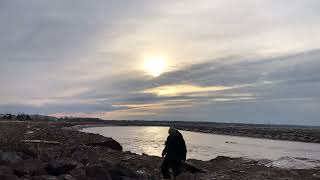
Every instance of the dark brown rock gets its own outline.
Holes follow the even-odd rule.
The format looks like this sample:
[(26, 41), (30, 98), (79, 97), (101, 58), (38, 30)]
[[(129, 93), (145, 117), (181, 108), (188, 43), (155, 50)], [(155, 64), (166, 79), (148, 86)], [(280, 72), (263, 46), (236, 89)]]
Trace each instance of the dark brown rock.
[(12, 169), (13, 169), (15, 175), (20, 176), (31, 175), (29, 176), (38, 175), (42, 175), (47, 173), (43, 170), (43, 165), (40, 160), (32, 159), (29, 160), (25, 160), (19, 161), (19, 162), (12, 165)]
[(97, 180), (110, 180), (114, 179), (110, 177), (109, 172), (100, 165), (93, 165), (86, 167), (86, 173), (87, 177), (91, 178), (95, 178)]
[(187, 172), (194, 173), (203, 173), (208, 171), (205, 170), (200, 168), (195, 166), (196, 165), (190, 164), (192, 163), (185, 162), (184, 164), (184, 168)]
[(123, 149), (121, 145), (119, 145), (121, 144), (111, 138), (107, 139), (109, 140), (99, 141), (101, 142), (88, 143), (85, 145), (92, 146), (107, 147), (113, 150), (123, 151), (121, 150)]
[(58, 180), (77, 180), (69, 174), (64, 174), (62, 176), (61, 174), (58, 178), (60, 179)]
[(109, 172), (113, 180), (121, 180), (123, 176), (124, 177), (127, 177), (136, 179), (138, 176), (137, 174), (133, 172), (129, 169), (119, 164), (116, 165), (109, 170)]
[(78, 163), (75, 160), (71, 159), (62, 159), (60, 160), (54, 160), (49, 162), (45, 168), (45, 170), (49, 173), (47, 174), (54, 175), (59, 175), (68, 173), (68, 172), (76, 167)]
[(32, 177), (32, 180), (59, 180), (57, 177), (49, 175), (43, 175), (41, 176), (36, 176)]
[(13, 174), (13, 171), (10, 167), (6, 166), (0, 166), (0, 174)]
[(109, 170), (113, 168), (114, 168), (115, 165), (111, 162), (106, 160), (101, 160), (100, 159), (99, 164), (101, 164), (103, 168)]
[(84, 167), (77, 167), (75, 168), (69, 172), (71, 176), (72, 176), (78, 180), (86, 180), (86, 172)]
[(18, 180), (20, 179), (16, 176), (11, 174), (0, 174), (0, 180)]
[(22, 160), (20, 156), (19, 157), (18, 153), (14, 152), (4, 152), (0, 151), (0, 164), (7, 163), (15, 163), (21, 160)]
[(72, 151), (71, 154), (72, 159), (74, 159), (81, 163), (83, 165), (94, 164), (98, 162), (99, 161), (97, 153), (92, 150), (93, 147), (81, 146), (77, 146), (79, 147), (75, 147), (70, 151)]
[(175, 180), (195, 180), (199, 179), (197, 176), (197, 174), (187, 173), (183, 173), (181, 174), (176, 177), (175, 176)]

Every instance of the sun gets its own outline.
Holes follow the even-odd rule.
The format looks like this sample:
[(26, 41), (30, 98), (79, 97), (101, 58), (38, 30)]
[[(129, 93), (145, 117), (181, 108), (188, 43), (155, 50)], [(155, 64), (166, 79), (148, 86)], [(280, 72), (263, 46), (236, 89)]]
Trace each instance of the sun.
[(143, 66), (144, 66), (144, 70), (149, 74), (154, 77), (158, 77), (159, 76), (166, 71), (168, 67), (167, 62), (164, 57), (149, 57), (151, 58), (146, 58), (146, 59)]

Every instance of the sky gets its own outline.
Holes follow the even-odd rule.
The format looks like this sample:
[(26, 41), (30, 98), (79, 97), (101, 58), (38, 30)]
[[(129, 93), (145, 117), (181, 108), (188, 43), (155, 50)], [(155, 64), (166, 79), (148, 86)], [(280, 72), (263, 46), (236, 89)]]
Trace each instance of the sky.
[(0, 0), (0, 113), (24, 113), (50, 115), (59, 117), (64, 116), (98, 117), (104, 119), (201, 121), (276, 124), (320, 125), (320, 0), (240, 0), (204, 0), (200, 1), (188, 0), (177, 1), (165, 0), (158, 1), (142, 0), (107, 0), (69, 0), (31, 0), (27, 1), (11, 0)]

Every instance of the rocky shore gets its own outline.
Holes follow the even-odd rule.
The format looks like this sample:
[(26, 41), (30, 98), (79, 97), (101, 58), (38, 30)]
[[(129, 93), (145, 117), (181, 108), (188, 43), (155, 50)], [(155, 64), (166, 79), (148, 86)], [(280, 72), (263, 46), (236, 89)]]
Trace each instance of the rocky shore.
[[(75, 125), (83, 125), (83, 123), (57, 122), (20, 122), (0, 122), (0, 179), (3, 180), (107, 180), (130, 180), (134, 179), (149, 180), (154, 180), (161, 179), (160, 171), (161, 158), (159, 157), (144, 155), (139, 155), (129, 152), (123, 152), (120, 144), (111, 138), (104, 137), (99, 135), (80, 132), (71, 127)], [(313, 180), (320, 179), (320, 169), (288, 170), (264, 166), (261, 162), (240, 158), (219, 157), (209, 161), (192, 160), (192, 159), (187, 160), (184, 171), (177, 179), (186, 180), (204, 180), (211, 179), (224, 180), (231, 179), (240, 180), (284, 179), (288, 180), (301, 179)]]

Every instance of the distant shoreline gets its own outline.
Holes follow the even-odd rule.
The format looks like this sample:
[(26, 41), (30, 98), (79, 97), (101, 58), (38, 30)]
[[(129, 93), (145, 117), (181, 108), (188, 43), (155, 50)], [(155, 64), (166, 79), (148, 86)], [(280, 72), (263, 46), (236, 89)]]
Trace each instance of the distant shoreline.
[(270, 125), (268, 126), (248, 124), (238, 124), (216, 123), (190, 122), (168, 122), (146, 121), (107, 121), (99, 123), (76, 125), (72, 127), (79, 130), (85, 128), (93, 127), (110, 126), (167, 126), (173, 125), (177, 128), (181, 130), (196, 132), (222, 135), (226, 135), (244, 137), (259, 138), (277, 140), (294, 141), (298, 142), (315, 143), (320, 143), (320, 128), (297, 127), (275, 126)]
[(71, 125), (65, 128), (72, 128), (76, 130), (81, 128), (101, 126), (172, 126), (172, 125), (181, 130), (205, 133), (236, 136), (245, 137), (260, 138), (278, 140), (295, 141), (299, 142), (316, 143), (320, 143), (320, 127), (314, 126), (287, 125), (269, 124), (251, 124), (229, 123), (203, 122), (177, 121), (155, 121), (133, 120), (104, 120), (97, 118), (75, 118), (71, 117), (61, 118), (56, 118), (48, 116), (34, 115), (30, 115), (19, 116), (22, 117), (27, 116), (29, 120), (19, 119), (16, 115), (11, 115), (11, 119), (2, 119), (0, 116), (0, 122), (24, 122), (61, 123), (68, 123)]

